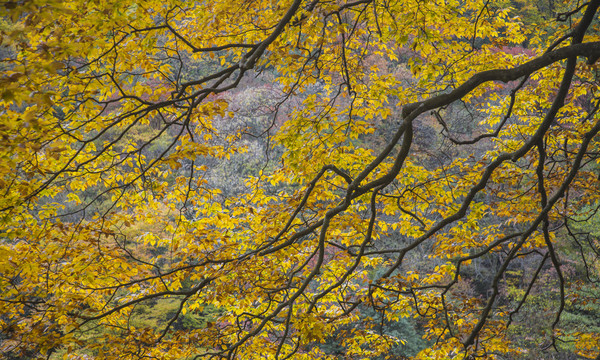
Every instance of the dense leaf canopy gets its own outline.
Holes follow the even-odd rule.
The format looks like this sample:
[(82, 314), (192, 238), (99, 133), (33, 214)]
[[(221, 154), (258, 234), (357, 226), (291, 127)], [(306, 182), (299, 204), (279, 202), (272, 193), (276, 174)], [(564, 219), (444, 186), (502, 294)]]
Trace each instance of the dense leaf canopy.
[(208, 1), (22, 0), (4, 2), (0, 11), (0, 354), (6, 358), (127, 359), (388, 359), (542, 358), (557, 353), (598, 360), (600, 301), (600, 167), (600, 66), (599, 1), (475, 0), (212, 0)]

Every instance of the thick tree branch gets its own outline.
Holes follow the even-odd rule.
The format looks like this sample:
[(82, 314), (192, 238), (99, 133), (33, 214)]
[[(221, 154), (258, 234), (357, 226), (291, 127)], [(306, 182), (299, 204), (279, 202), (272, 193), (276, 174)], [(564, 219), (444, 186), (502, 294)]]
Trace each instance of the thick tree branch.
[(528, 76), (533, 73), (554, 63), (572, 57), (581, 56), (591, 59), (595, 59), (600, 56), (600, 42), (591, 42), (587, 43), (577, 44), (555, 50), (538, 57), (512, 69), (500, 69), (484, 71), (474, 75), (464, 83), (449, 93), (441, 95), (422, 101), (405, 105), (402, 110), (403, 119), (407, 117), (416, 110), (419, 114), (428, 111), (447, 105), (462, 98), (483, 83), (493, 81), (500, 81), (505, 83), (516, 80), (524, 76)]

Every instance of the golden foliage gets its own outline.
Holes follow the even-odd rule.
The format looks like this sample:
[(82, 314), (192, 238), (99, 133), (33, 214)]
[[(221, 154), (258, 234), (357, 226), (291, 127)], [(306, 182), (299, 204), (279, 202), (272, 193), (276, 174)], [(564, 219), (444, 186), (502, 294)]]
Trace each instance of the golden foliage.
[[(339, 330), (347, 359), (393, 356), (389, 349), (406, 341), (368, 326), (341, 331), (360, 320), (362, 307), (373, 307), (391, 321), (410, 317), (420, 324), (430, 345), (415, 356), (420, 359), (521, 356), (527, 352), (511, 335), (511, 325), (544, 270), (554, 281), (552, 320), (538, 342), (554, 346), (567, 339), (583, 357), (596, 358), (598, 334), (561, 328), (561, 313), (578, 301), (574, 287), (584, 278), (581, 268), (573, 279), (565, 275), (564, 260), (573, 255), (566, 246), (570, 224), (600, 204), (599, 164), (598, 63), (600, 44), (596, 0), (581, 5), (562, 3), (560, 18), (542, 25), (521, 19), (514, 7), (524, 2), (470, 0), (248, 1), (28, 1), (6, 1), (1, 8), (2, 73), (0, 79), (0, 351), (7, 356), (74, 359), (209, 358), (335, 358), (318, 347)], [(248, 127), (231, 128), (244, 111), (231, 94), (262, 76), (272, 91), (260, 106), (270, 107), (268, 123), (258, 133), (269, 140), (265, 162), (222, 178), (216, 169), (254, 151), (246, 140)], [(505, 297), (507, 271), (523, 262), (542, 269), (524, 277), (518, 298)], [(153, 326), (144, 325), (139, 312), (157, 302), (169, 303), (171, 312)], [(497, 261), (479, 294), (467, 288), (486, 259)], [(585, 285), (597, 290), (591, 278), (599, 276), (598, 256), (582, 256), (577, 263), (588, 275)], [(190, 314), (200, 315), (210, 307), (213, 318), (199, 326), (182, 329), (176, 323)], [(227, 186), (234, 180), (243, 184), (233, 192)], [(599, 250), (591, 241), (581, 252)]]

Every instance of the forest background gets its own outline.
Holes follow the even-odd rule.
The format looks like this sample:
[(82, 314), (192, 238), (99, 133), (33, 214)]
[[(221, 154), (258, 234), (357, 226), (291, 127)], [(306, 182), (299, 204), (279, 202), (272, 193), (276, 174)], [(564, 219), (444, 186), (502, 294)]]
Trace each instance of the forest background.
[(368, 0), (202, 1), (24, 0), (3, 2), (0, 13), (0, 355), (10, 359), (600, 359), (600, 208), (599, 21), (599, 2), (547, 0)]

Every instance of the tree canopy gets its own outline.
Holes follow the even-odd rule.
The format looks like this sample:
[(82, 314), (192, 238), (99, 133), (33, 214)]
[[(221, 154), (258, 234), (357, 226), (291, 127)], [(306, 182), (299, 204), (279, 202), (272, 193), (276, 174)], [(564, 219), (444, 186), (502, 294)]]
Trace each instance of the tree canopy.
[(0, 11), (0, 354), (9, 359), (476, 359), (542, 359), (555, 353), (599, 360), (600, 328), (600, 136), (599, 1), (476, 0), (212, 0), (208, 1), (22, 0), (3, 2)]

